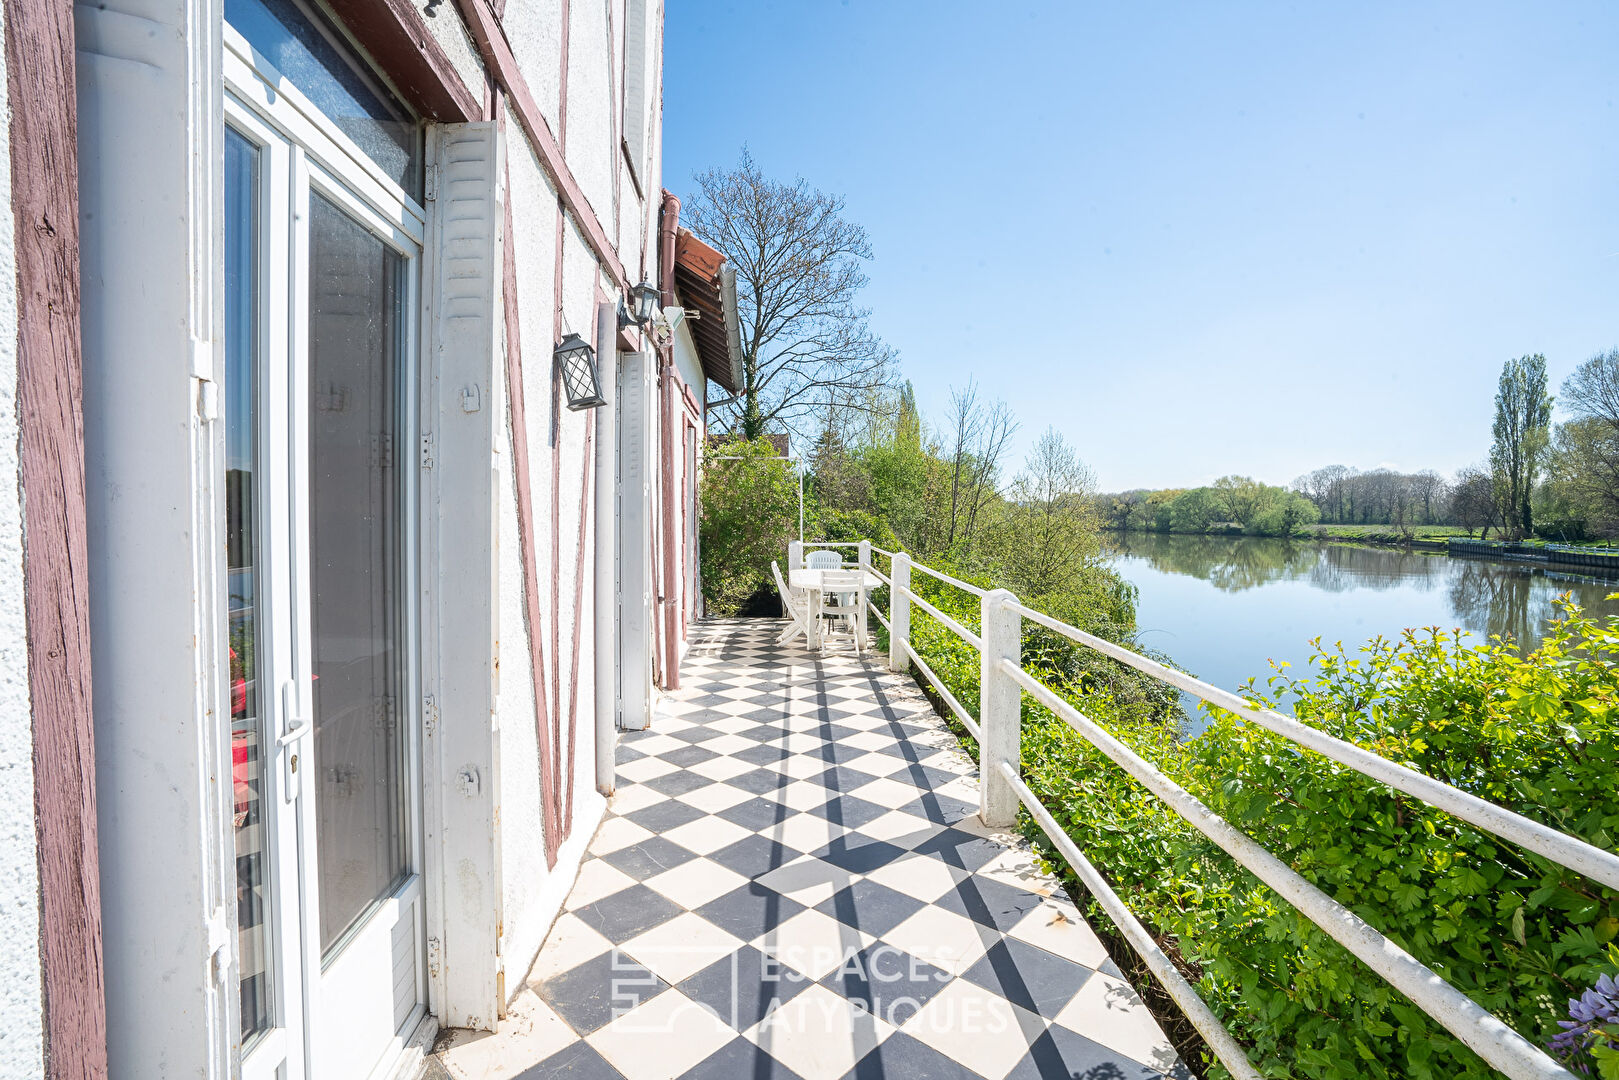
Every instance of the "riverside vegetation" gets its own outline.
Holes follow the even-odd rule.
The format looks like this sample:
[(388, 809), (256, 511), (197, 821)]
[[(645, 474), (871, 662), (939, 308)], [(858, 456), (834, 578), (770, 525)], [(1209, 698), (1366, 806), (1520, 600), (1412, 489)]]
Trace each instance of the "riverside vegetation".
[[(1547, 1043), (1572, 1026), (1557, 1047), (1579, 1069), (1619, 1078), (1605, 1027), (1565, 1005), (1619, 970), (1619, 896), (1215, 710), (1197, 739), (1182, 738), (1179, 696), (1159, 684), (1031, 624), (1021, 650), (1025, 666), (1182, 785), (1525, 1035)], [(1494, 1072), (1036, 703), (1024, 700), (1022, 766), (1027, 781), (1242, 1041), (1264, 1074), (1334, 1079), (1491, 1077)], [(1305, 722), (1605, 848), (1619, 839), (1619, 622), (1593, 620), (1571, 608), (1539, 648), (1525, 652), (1512, 643), (1460, 641), (1433, 629), (1351, 647), (1319, 644), (1307, 675), (1279, 671), (1245, 691), (1256, 702), (1286, 705)], [(956, 414), (937, 430), (924, 425), (905, 391), (848, 426), (827, 425), (806, 467), (806, 535), (824, 539), (869, 539), (985, 587), (1008, 586), (1029, 604), (1101, 636), (1137, 648), (1134, 589), (1106, 563), (1090, 475), (1058, 434), (1049, 431), (1011, 483), (1002, 479), (1000, 453), (1013, 420), (969, 391), (957, 395)], [(739, 440), (716, 448), (701, 489), (704, 580), (710, 614), (730, 614), (766, 594), (770, 559), (782, 559), (797, 530), (797, 479), (768, 442)], [(913, 607), (913, 645), (970, 711), (977, 708), (978, 658), (971, 648)], [(969, 627), (977, 625), (977, 598), (918, 574), (912, 586)], [(1169, 1023), (1184, 1050), (1199, 1050), (1184, 1023)], [(1104, 932), (1108, 922), (1077, 887), (1073, 891)], [(1205, 1057), (1205, 1076), (1227, 1074)]]

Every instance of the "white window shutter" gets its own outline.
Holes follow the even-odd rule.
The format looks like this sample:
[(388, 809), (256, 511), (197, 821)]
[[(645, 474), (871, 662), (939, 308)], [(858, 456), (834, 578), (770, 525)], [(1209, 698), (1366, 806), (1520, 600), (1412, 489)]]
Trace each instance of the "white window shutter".
[(635, 731), (650, 726), (652, 705), (653, 592), (652, 575), (652, 518), (651, 485), (655, 464), (652, 453), (653, 358), (647, 351), (622, 354), (618, 425), (619, 443), (619, 565), (621, 726)]
[(625, 0), (623, 113), (622, 128), (630, 162), (638, 182), (645, 186), (647, 110), (646, 76), (647, 60), (647, 0)]
[(438, 968), (436, 1011), (443, 1026), (493, 1029), (501, 1003), (497, 999), (500, 888), (497, 857), (494, 711), (498, 601), (496, 441), (505, 417), (495, 415), (503, 395), (494, 392), (503, 376), (499, 334), (502, 272), (502, 145), (494, 123), (470, 123), (430, 127), (430, 234), (424, 278), (430, 339), (423, 370), (422, 552), (424, 693), (433, 694), (439, 719), (426, 743), (423, 763), (427, 840), (442, 853), (454, 852), (453, 874), (441, 854), (439, 875), (429, 874), (429, 909), (442, 912), (443, 962)]

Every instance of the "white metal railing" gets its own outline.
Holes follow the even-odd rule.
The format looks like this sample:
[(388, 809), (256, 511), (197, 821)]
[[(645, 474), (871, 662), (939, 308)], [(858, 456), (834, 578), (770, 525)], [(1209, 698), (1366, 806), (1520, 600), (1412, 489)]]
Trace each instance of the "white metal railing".
[[(1573, 1080), (1573, 1075), (1540, 1049), (1224, 819), (1021, 667), (1022, 620), (1028, 619), (1345, 766), (1610, 887), (1619, 888), (1619, 856), (1531, 820), (1274, 711), (1253, 706), (1244, 699), (1026, 607), (1005, 589), (986, 591), (916, 563), (905, 552), (895, 552), (887, 576), (873, 570), (891, 588), (888, 618), (890, 669), (903, 672), (912, 662), (980, 745), (980, 817), (993, 828), (1013, 825), (1019, 804), (1027, 810), (1205, 1040), (1211, 1052), (1240, 1080), (1261, 1080), (1238, 1043), (1020, 777), (1021, 696), (1027, 692), (1322, 929), (1500, 1072), (1516, 1080)], [(911, 609), (914, 605), (980, 652), (980, 711), (975, 720), (910, 644)], [(980, 634), (975, 634), (910, 589), (913, 569), (980, 597)], [(860, 542), (860, 565), (870, 569), (871, 546)]]

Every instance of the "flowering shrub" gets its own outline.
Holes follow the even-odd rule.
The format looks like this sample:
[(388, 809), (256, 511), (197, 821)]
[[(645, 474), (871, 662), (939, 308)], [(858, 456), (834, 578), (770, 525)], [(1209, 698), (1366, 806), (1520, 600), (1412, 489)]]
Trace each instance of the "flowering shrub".
[[(1578, 998), (1569, 1000), (1569, 1019), (1557, 1021), (1562, 1030), (1548, 1042), (1548, 1050), (1574, 1072), (1589, 1076), (1596, 1075), (1605, 1080), (1619, 1080), (1619, 989), (1611, 975), (1604, 974)], [(1609, 958), (1619, 965), (1619, 951), (1610, 945)]]

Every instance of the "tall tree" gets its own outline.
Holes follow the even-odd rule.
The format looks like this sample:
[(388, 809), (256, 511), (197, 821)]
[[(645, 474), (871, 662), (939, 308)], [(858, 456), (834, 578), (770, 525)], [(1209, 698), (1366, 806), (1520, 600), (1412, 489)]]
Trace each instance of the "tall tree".
[(1017, 594), (1031, 601), (1072, 590), (1098, 556), (1100, 548), (1094, 496), (1094, 475), (1055, 429), (1047, 428), (1031, 450), (1023, 469), (1013, 481), (997, 544), (998, 569)]
[(948, 529), (946, 547), (970, 547), (976, 533), (981, 511), (998, 492), (1001, 459), (1018, 425), (1004, 402), (984, 403), (979, 400), (976, 383), (970, 379), (965, 389), (952, 390)]
[(1546, 360), (1541, 353), (1506, 361), (1498, 384), (1490, 461), (1495, 491), (1502, 508), (1502, 516), (1518, 536), (1531, 536), (1533, 529), (1531, 497), (1549, 445), (1550, 423), (1553, 400), (1547, 389)]
[(868, 311), (855, 302), (867, 279), (861, 264), (872, 256), (866, 230), (844, 218), (844, 198), (814, 189), (801, 177), (789, 184), (765, 176), (745, 148), (735, 168), (712, 168), (696, 176), (697, 190), (683, 203), (682, 218), (695, 235), (725, 255), (736, 272), (744, 389), (736, 402), (720, 408), (735, 433), (750, 440), (781, 426), (805, 437), (818, 430), (817, 420), (832, 410), (871, 410), (891, 401), (891, 395), (877, 393), (892, 383), (894, 353), (868, 327)]
[(1585, 360), (1562, 384), (1562, 402), (1572, 419), (1558, 427), (1554, 444), (1554, 476), (1590, 527), (1602, 535), (1619, 535), (1619, 348), (1614, 348)]

